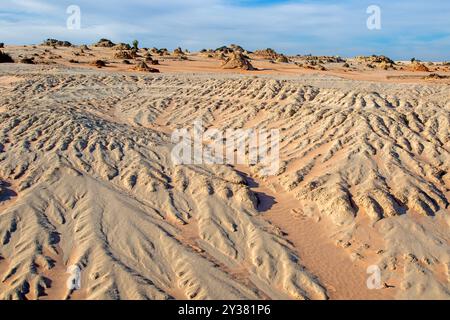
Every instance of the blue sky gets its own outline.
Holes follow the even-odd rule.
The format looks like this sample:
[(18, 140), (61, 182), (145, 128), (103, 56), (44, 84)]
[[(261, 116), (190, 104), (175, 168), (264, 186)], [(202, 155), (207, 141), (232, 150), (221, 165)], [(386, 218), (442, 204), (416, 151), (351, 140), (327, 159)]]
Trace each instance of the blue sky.
[[(381, 0), (296, 0), (129, 0), (0, 0), (0, 41), (9, 44), (25, 44), (38, 43), (49, 37), (72, 41), (77, 44), (94, 42), (103, 36), (118, 42), (130, 42), (137, 38), (143, 46), (173, 48), (180, 46), (193, 50), (218, 47), (225, 44), (237, 43), (250, 50), (269, 47), (288, 54), (303, 54), (351, 56), (373, 54), (385, 54), (395, 59), (408, 59), (412, 57), (431, 60), (450, 60), (450, 1), (426, 0), (399, 0), (395, 1)], [(381, 30), (367, 30), (366, 23), (368, 6), (373, 4), (381, 7)], [(66, 10), (69, 5), (78, 5), (81, 9), (81, 30), (67, 30), (66, 23), (68, 16)]]

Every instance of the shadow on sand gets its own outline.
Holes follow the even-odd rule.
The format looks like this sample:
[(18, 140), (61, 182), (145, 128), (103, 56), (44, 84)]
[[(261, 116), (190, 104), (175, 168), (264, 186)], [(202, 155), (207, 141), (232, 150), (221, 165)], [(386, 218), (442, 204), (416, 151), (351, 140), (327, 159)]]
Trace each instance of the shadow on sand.
[(253, 192), (256, 196), (258, 200), (258, 205), (257, 210), (260, 212), (266, 212), (270, 210), (276, 202), (274, 197), (268, 195), (262, 192), (255, 191), (254, 189), (255, 189), (259, 188), (259, 184), (251, 177), (246, 174), (246, 173), (236, 170), (236, 171), (239, 175), (245, 179), (245, 183)]
[(10, 200), (18, 195), (17, 194), (17, 193), (11, 189), (10, 190), (11, 184), (9, 183), (0, 181), (0, 185), (3, 190), (1, 191), (0, 192), (0, 204), (3, 202)]

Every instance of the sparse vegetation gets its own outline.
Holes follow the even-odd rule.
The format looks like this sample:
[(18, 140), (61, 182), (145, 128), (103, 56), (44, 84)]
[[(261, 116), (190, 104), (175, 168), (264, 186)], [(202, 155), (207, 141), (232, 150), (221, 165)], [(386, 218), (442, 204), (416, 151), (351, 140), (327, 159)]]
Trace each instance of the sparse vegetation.
[(133, 48), (136, 50), (140, 49), (139, 48), (139, 41), (138, 40), (134, 40), (132, 43)]

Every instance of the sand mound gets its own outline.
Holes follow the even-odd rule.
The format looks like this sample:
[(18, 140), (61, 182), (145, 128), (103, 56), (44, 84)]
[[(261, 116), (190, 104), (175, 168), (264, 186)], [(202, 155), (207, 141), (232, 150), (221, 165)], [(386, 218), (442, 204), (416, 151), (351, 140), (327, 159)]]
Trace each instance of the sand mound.
[(285, 56), (284, 55), (280, 55), (276, 60), (276, 62), (281, 63), (289, 63), (289, 59)]
[(120, 50), (114, 54), (114, 58), (117, 59), (133, 59), (134, 57), (132, 53), (130, 51)]
[(188, 57), (184, 51), (179, 47), (180, 48), (176, 48), (173, 53), (173, 56), (177, 57), (180, 60), (184, 60), (182, 61), (188, 60)]
[(347, 61), (339, 56), (319, 56), (307, 55), (305, 56), (299, 56), (295, 57), (298, 58), (303, 61), (305, 61), (309, 63), (321, 64), (332, 63), (344, 63)]
[(242, 47), (242, 46), (234, 44), (232, 44), (231, 43), (230, 48), (234, 50), (232, 51), (237, 51), (241, 52), (245, 54), (247, 52), (249, 52)]
[(359, 56), (355, 57), (355, 60), (368, 63), (375, 64), (383, 63), (388, 64), (395, 64), (395, 62), (388, 57), (383, 55), (377, 56), (379, 55), (374, 55), (370, 56)]
[(410, 65), (410, 69), (413, 71), (418, 72), (430, 72), (429, 68), (425, 65), (422, 63), (418, 62), (414, 62)]
[(161, 72), (157, 69), (149, 67), (145, 62), (141, 61), (135, 66), (133, 70), (144, 72), (158, 73)]
[(152, 64), (153, 65), (159, 65), (159, 61), (152, 58), (153, 57), (149, 54), (148, 53), (145, 57), (145, 62), (148, 63)]
[(151, 50), (149, 51), (153, 54), (161, 56), (170, 56), (170, 52), (165, 48), (160, 49), (155, 48), (149, 49)]
[(101, 39), (95, 44), (93, 45), (96, 47), (102, 47), (111, 48), (115, 46), (115, 44), (111, 41), (108, 39)]
[(45, 46), (64, 47), (72, 47), (72, 44), (68, 41), (62, 41), (54, 39), (48, 39), (41, 44), (41, 45)]
[(247, 51), (243, 48), (241, 46), (234, 44), (229, 45), (231, 46), (223, 46), (218, 48), (214, 50), (206, 50), (203, 52), (212, 53), (213, 53), (218, 56), (219, 55), (228, 55), (234, 52), (239, 52), (245, 54)]
[(230, 54), (234, 52), (233, 48), (231, 48), (227, 46), (224, 46), (217, 48), (212, 52), (215, 52), (217, 54), (221, 54), (226, 55)]
[(395, 71), (395, 67), (396, 63), (394, 61), (387, 57), (382, 55), (381, 56), (373, 55), (371, 56), (359, 56), (354, 59), (357, 62), (365, 64), (368, 68), (372, 68), (370, 69), (376, 68), (384, 70), (394, 69)]
[(224, 69), (235, 69), (248, 70), (250, 71), (255, 69), (250, 62), (249, 59), (240, 52), (232, 52), (226, 59), (222, 65), (223, 70)]
[(106, 62), (103, 60), (94, 60), (94, 61), (90, 63), (93, 67), (94, 66), (98, 68), (106, 67)]
[(113, 47), (115, 50), (119, 50), (123, 51), (127, 50), (131, 50), (131, 46), (128, 44), (124, 43), (120, 43), (118, 44)]
[(394, 65), (392, 63), (382, 62), (378, 64), (377, 67), (383, 70), (395, 69)]
[(326, 71), (326, 68), (322, 65), (320, 63), (321, 61), (317, 59), (313, 59), (311, 60), (305, 60), (301, 62), (295, 62), (295, 64), (301, 68), (307, 69), (309, 70), (313, 70)]
[(276, 51), (270, 48), (269, 48), (262, 50), (258, 50), (254, 52), (255, 55), (260, 56), (264, 58), (272, 60), (276, 60), (279, 58), (280, 54), (276, 52)]
[(185, 55), (185, 53), (182, 49), (182, 48), (179, 47), (177, 48), (173, 51), (173, 55), (179, 56), (181, 55)]

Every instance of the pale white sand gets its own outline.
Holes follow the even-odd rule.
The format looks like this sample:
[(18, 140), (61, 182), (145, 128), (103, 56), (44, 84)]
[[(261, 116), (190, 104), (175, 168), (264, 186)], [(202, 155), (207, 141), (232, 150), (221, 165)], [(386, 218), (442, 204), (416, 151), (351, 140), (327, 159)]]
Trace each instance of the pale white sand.
[[(101, 299), (326, 299), (450, 298), (449, 277), (450, 252), (449, 172), (450, 156), (448, 86), (437, 84), (402, 84), (346, 80), (326, 75), (263, 75), (258, 77), (228, 74), (167, 74), (153, 75), (67, 68), (55, 66), (0, 65), (0, 179), (3, 183), (0, 194), (0, 298)], [(173, 166), (170, 157), (170, 132), (176, 127), (190, 127), (196, 118), (219, 129), (253, 127), (282, 129), (282, 167), (277, 177), (263, 178), (258, 173), (258, 167), (196, 166)], [(383, 282), (394, 287), (370, 292), (366, 287), (366, 268), (374, 263), (382, 268)], [(77, 263), (82, 268), (82, 289), (71, 294), (65, 287), (66, 267)]]

